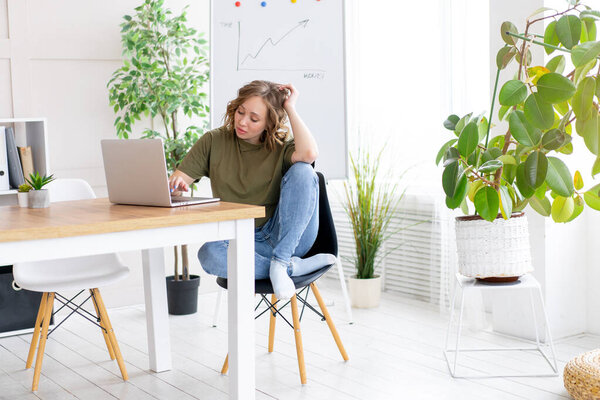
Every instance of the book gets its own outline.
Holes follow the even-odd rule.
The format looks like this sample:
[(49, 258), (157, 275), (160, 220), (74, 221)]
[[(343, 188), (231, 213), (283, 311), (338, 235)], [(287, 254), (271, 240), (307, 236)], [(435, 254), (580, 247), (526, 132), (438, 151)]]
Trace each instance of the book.
[(0, 191), (10, 190), (7, 152), (6, 143), (5, 128), (4, 126), (0, 126)]
[(12, 127), (6, 127), (5, 132), (6, 143), (8, 163), (9, 178), (9, 182), (12, 187), (16, 189), (25, 182), (22, 169), (20, 160), (16, 145), (14, 133)]
[(27, 178), (34, 173), (34, 168), (32, 150), (30, 146), (23, 147), (18, 147), (21, 163), (22, 168), (24, 177)]

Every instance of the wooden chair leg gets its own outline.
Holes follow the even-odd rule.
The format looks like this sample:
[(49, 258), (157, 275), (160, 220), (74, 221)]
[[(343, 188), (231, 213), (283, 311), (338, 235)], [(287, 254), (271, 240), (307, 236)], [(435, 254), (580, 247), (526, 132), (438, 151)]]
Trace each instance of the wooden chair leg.
[(26, 363), (26, 369), (31, 368), (33, 361), (39, 338), (41, 326), (45, 312), (45, 309), (47, 301), (48, 293), (43, 293), (42, 296), (35, 323), (33, 336), (31, 342), (28, 357)]
[(40, 377), (42, 364), (48, 333), (48, 329), (52, 313), (54, 297), (54, 293), (47, 293), (47, 297), (45, 309), (42, 321), (42, 327), (40, 340), (39, 347), (37, 353), (36, 362), (34, 372), (34, 376), (32, 386), (32, 391), (37, 391)]
[[(98, 309), (96, 301), (94, 297), (92, 297), (92, 302), (94, 306), (102, 332), (111, 360), (115, 360), (115, 355), (107, 333), (107, 330), (103, 323), (101, 316)], [(90, 293), (94, 296), (93, 289), (89, 289)]]
[[(275, 313), (273, 309), (269, 310), (270, 314), (269, 336), (268, 341), (268, 352), (271, 353), (273, 352), (274, 340), (275, 329), (276, 323), (276, 317)], [(276, 309), (277, 307), (275, 303), (277, 299), (274, 293), (271, 298), (271, 303), (273, 304), (272, 308)]]
[(92, 289), (97, 305), (101, 320), (101, 325), (105, 327), (113, 350), (120, 370), (123, 378), (123, 380), (128, 380), (128, 376), (123, 358), (121, 353), (110, 321), (104, 304), (101, 296), (99, 290), (96, 288)]
[(221, 370), (221, 374), (226, 374), (228, 370), (228, 353), (227, 355), (224, 362)]
[(296, 295), (294, 294), (291, 299), (291, 305), (296, 346), (298, 362), (301, 381), (302, 384), (306, 384), (306, 372), (305, 367), (303, 350), (301, 333), (299, 316)]
[(313, 292), (321, 310), (324, 316), (340, 352), (344, 360), (348, 362), (348, 356), (342, 343), (336, 328), (332, 320), (323, 300), (317, 287), (314, 282), (310, 285)]

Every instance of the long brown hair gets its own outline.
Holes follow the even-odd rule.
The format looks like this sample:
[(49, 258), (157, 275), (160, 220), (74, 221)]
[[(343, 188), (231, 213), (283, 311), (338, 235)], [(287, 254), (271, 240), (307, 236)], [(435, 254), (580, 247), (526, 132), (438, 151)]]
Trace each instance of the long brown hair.
[(245, 85), (239, 89), (237, 98), (229, 102), (227, 106), (225, 118), (225, 124), (226, 128), (233, 132), (235, 113), (240, 105), (242, 105), (249, 97), (258, 96), (262, 98), (267, 108), (266, 125), (265, 130), (260, 138), (260, 142), (266, 144), (267, 149), (274, 150), (276, 144), (280, 144), (284, 142), (288, 135), (288, 130), (284, 123), (287, 121), (287, 115), (283, 107), (283, 104), (285, 100), (286, 92), (279, 89), (279, 84), (267, 81), (259, 80), (255, 80)]

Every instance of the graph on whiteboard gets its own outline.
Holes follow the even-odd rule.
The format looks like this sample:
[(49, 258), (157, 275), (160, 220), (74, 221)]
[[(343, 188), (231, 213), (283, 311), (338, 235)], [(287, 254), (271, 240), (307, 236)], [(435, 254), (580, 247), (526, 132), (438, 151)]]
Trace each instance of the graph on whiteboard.
[[(306, 46), (312, 42), (311, 35), (310, 19), (303, 19), (294, 23), (290, 23), (286, 28), (268, 36), (252, 35), (249, 29), (244, 29), (244, 25), (241, 21), (237, 21), (237, 44), (236, 71), (300, 71), (325, 73), (325, 69), (321, 66), (316, 65), (312, 62), (305, 65), (299, 65), (297, 60), (312, 60), (316, 59), (314, 52), (320, 50), (314, 46)], [(294, 51), (295, 55), (287, 54), (290, 50)]]

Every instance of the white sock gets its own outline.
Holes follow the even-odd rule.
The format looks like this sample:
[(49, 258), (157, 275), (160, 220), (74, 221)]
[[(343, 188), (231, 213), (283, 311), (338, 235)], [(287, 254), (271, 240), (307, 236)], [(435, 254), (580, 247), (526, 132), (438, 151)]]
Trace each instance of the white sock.
[(336, 263), (336, 258), (334, 255), (326, 253), (320, 253), (305, 259), (297, 257), (291, 257), (292, 265), (292, 276), (296, 276), (305, 275), (317, 270), (327, 265), (330, 265)]
[(269, 273), (271, 282), (275, 293), (276, 298), (284, 301), (289, 300), (295, 293), (295, 286), (292, 280), (288, 275), (286, 265), (274, 260), (271, 260), (270, 269)]

